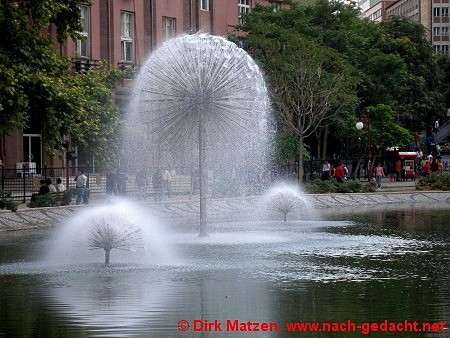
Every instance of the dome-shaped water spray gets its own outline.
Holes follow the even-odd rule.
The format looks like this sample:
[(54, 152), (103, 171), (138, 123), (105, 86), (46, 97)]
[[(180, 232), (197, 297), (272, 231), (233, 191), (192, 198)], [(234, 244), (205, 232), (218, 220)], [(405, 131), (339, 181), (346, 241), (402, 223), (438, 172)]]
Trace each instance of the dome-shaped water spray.
[[(169, 149), (171, 158), (177, 152), (191, 160), (196, 158), (198, 165), (200, 197), (200, 236), (205, 236), (207, 180), (207, 169), (211, 167), (211, 162), (222, 170), (233, 165), (241, 164), (250, 168), (263, 168), (266, 154), (268, 121), (268, 97), (263, 77), (258, 67), (249, 55), (235, 44), (221, 37), (201, 33), (181, 37), (168, 41), (151, 55), (142, 68), (128, 119), (128, 129), (134, 135), (125, 141), (127, 148), (138, 149), (139, 162), (142, 166), (142, 154), (151, 153), (148, 160), (156, 166), (161, 165), (164, 157), (161, 153), (161, 149)], [(132, 158), (128, 163), (134, 163)]]

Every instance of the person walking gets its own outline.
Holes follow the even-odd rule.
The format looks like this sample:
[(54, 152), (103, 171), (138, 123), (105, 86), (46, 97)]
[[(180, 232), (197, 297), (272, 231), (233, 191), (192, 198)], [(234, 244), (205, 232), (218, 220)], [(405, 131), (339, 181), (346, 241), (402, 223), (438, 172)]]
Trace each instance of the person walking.
[(83, 168), (77, 172), (76, 178), (75, 176), (77, 194), (76, 205), (79, 205), (82, 200), (84, 204), (88, 204), (88, 198), (87, 193), (88, 195), (87, 188), (87, 178), (84, 173), (84, 172)]
[(136, 177), (135, 182), (139, 190), (139, 198), (141, 198), (145, 199), (147, 196), (147, 190), (148, 182), (145, 170), (143, 169), (142, 169), (137, 173)]
[(378, 163), (377, 167), (375, 169), (375, 176), (378, 189), (381, 189), (381, 183), (382, 177), (384, 177), (385, 176), (383, 168), (381, 165), (381, 163)]
[(152, 177), (152, 183), (155, 193), (155, 201), (162, 201), (163, 197), (163, 176), (160, 168), (158, 168), (155, 172)]
[(330, 173), (331, 167), (330, 163), (326, 160), (325, 160), (323, 165), (322, 172), (322, 180), (330, 180)]
[(336, 177), (337, 182), (342, 183), (344, 182), (345, 178), (345, 174), (344, 167), (342, 163), (339, 163), (335, 169), (334, 174), (335, 179)]

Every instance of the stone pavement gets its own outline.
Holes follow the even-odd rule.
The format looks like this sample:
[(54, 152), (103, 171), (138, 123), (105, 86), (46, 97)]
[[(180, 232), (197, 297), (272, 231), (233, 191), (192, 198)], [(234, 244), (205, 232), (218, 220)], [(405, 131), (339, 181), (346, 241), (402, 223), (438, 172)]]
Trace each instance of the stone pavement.
[[(450, 208), (450, 192), (422, 191), (415, 190), (415, 182), (411, 181), (405, 182), (389, 182), (385, 180), (382, 185), (382, 189), (372, 193), (334, 194), (305, 194), (305, 200), (309, 209), (301, 209), (291, 214), (294, 219), (303, 219), (306, 212), (316, 208), (320, 213), (325, 212), (331, 213), (341, 211), (347, 208), (372, 208), (376, 206), (384, 206), (388, 205), (399, 206), (419, 205), (425, 207), (430, 207), (442, 203)], [(61, 207), (41, 208), (29, 208), (24, 205), (20, 206), (17, 212), (12, 212), (5, 210), (0, 210), (0, 231), (38, 228), (52, 226), (83, 209), (105, 203), (106, 199), (93, 196), (92, 203), (88, 206), (79, 206), (73, 205)], [(208, 221), (213, 222), (246, 220), (270, 216), (260, 196), (251, 196), (236, 198), (208, 199), (207, 212)], [(176, 196), (171, 199), (160, 202), (155, 202), (151, 199), (143, 200), (135, 200), (136, 204), (144, 207), (156, 218), (190, 226), (198, 225), (199, 206), (198, 195), (190, 197), (186, 196)]]

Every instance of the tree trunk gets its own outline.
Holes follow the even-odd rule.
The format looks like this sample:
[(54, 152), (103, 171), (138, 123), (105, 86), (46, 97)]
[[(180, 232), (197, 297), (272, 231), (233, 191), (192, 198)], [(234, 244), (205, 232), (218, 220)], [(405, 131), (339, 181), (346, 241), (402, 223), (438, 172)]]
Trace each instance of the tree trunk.
[(110, 250), (105, 250), (105, 266), (109, 266), (110, 260)]
[(322, 134), (323, 138), (322, 143), (322, 154), (321, 159), (324, 160), (328, 158), (326, 158), (327, 154), (327, 145), (329, 128), (329, 124), (326, 124), (324, 128), (324, 130)]
[(303, 183), (303, 178), (304, 174), (303, 165), (303, 153), (304, 141), (302, 137), (299, 137), (299, 148), (298, 167), (298, 182), (301, 186)]

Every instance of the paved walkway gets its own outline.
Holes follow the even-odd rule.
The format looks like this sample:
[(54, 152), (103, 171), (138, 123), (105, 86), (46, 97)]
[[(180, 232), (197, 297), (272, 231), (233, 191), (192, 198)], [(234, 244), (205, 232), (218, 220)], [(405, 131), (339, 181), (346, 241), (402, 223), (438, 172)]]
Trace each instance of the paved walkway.
[[(293, 217), (298, 217), (302, 219), (306, 211), (314, 209), (330, 212), (341, 211), (345, 208), (356, 207), (368, 207), (388, 205), (398, 206), (402, 205), (406, 206), (410, 205), (433, 206), (439, 203), (450, 203), (450, 192), (424, 192), (415, 190), (415, 185), (414, 181), (402, 182), (392, 182), (384, 181), (382, 189), (372, 193), (334, 194), (305, 194), (305, 201), (308, 205), (308, 209), (302, 209), (292, 213)], [(102, 204), (106, 201), (97, 197), (93, 199), (89, 206), (71, 206), (47, 208), (29, 208), (22, 204), (17, 212), (12, 212), (4, 210), (0, 210), (0, 231), (27, 229), (52, 226), (83, 209)], [(213, 222), (255, 219), (255, 215), (270, 217), (260, 196), (208, 200), (207, 207), (208, 220)], [(154, 202), (149, 199), (142, 201), (135, 201), (135, 203), (144, 207), (158, 219), (167, 220), (193, 226), (198, 223), (199, 207), (198, 196), (177, 196), (163, 202)]]

